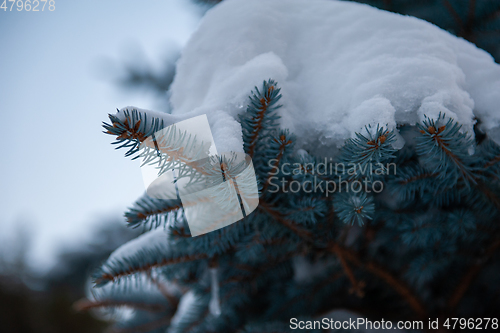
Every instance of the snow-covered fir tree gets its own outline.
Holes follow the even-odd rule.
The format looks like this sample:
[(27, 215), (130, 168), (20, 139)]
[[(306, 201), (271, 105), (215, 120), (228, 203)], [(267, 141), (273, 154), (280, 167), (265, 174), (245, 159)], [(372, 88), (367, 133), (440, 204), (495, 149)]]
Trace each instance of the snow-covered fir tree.
[[(116, 144), (134, 159), (141, 156), (143, 144), (161, 129), (186, 119), (206, 114), (218, 152), (246, 153), (251, 157), (259, 185), (259, 204), (256, 210), (238, 222), (200, 236), (192, 237), (179, 199), (156, 199), (145, 194), (124, 214), (130, 227), (142, 227), (145, 233), (116, 250), (92, 277), (95, 285), (86, 308), (127, 306), (135, 310), (122, 315), (115, 328), (120, 332), (290, 332), (292, 317), (304, 322), (320, 320), (339, 309), (372, 320), (422, 320), (427, 327), (428, 318), (465, 318), (498, 317), (500, 260), (500, 68), (491, 55), (472, 44), (420, 19), (388, 12), (358, 3), (320, 0), (227, 0), (209, 10), (179, 59), (169, 93), (171, 106), (167, 112), (156, 112), (133, 107), (122, 108), (104, 124), (105, 132), (116, 137)], [(191, 148), (183, 138), (158, 143), (166, 159), (186, 161)]]

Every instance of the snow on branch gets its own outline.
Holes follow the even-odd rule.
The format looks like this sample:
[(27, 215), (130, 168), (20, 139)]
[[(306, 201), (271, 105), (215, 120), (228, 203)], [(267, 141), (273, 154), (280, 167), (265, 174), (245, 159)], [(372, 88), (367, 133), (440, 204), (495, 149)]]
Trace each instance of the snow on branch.
[[(208, 115), (222, 112), (232, 117), (246, 114), (247, 91), (269, 77), (278, 82), (285, 102), (280, 110), (280, 126), (288, 129), (297, 136), (296, 146), (312, 153), (343, 145), (345, 140), (353, 137), (368, 124), (385, 126), (396, 133), (396, 146), (402, 147), (405, 141), (398, 134), (398, 126), (414, 124), (425, 119), (424, 115), (435, 119), (441, 111), (463, 125), (463, 129), (471, 134), (476, 118), (482, 121), (478, 127), (496, 142), (500, 143), (500, 93), (500, 67), (490, 55), (473, 44), (455, 36), (423, 20), (384, 11), (369, 6), (343, 1), (303, 1), (232, 0), (223, 2), (206, 14), (197, 32), (183, 50), (171, 88), (172, 115), (182, 115), (192, 112), (202, 112)], [(244, 146), (252, 154), (262, 124), (265, 105), (260, 102), (267, 92), (266, 88), (257, 90), (249, 107), (253, 112), (254, 121), (250, 128), (243, 128)], [(225, 136), (227, 141), (241, 134), (228, 129), (220, 132), (214, 129), (214, 138)], [(300, 15), (305, 5), (316, 15), (313, 21), (309, 15)], [(204, 50), (202, 59), (198, 50)]]
[(116, 282), (122, 278), (134, 275), (138, 273), (150, 272), (151, 270), (169, 265), (194, 261), (207, 258), (206, 253), (195, 252), (193, 248), (188, 241), (179, 245), (175, 240), (169, 239), (168, 234), (162, 229), (157, 229), (146, 233), (118, 248), (98, 270), (93, 275), (93, 279), (96, 286), (103, 286), (110, 282)]

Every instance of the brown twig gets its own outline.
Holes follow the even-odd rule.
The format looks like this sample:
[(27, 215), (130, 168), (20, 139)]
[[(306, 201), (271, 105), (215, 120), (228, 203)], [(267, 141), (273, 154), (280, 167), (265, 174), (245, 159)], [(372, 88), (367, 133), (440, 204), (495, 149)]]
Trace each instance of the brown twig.
[(496, 156), (485, 164), (484, 167), (485, 169), (490, 167), (500, 162), (500, 155), (498, 155)]
[(456, 22), (460, 27), (461, 30), (463, 30), (463, 23), (460, 17), (460, 16), (455, 10), (451, 4), (448, 0), (443, 0), (444, 5), (447, 9)]
[[(279, 139), (274, 138), (274, 141), (280, 144), (278, 156), (277, 155), (276, 161), (273, 166), (273, 168), (278, 168), (279, 166), (285, 150), (286, 146), (292, 144), (292, 141), (287, 139), (285, 135), (281, 135)], [(271, 180), (272, 175), (270, 171), (265, 182), (264, 183), (263, 187), (262, 192), (265, 192)]]
[[(257, 117), (253, 120), (257, 120), (257, 124), (254, 130), (250, 139), (250, 144), (248, 148), (248, 156), (253, 157), (255, 151), (257, 140), (258, 137), (263, 126), (262, 125), (265, 115), (268, 109), (268, 106), (272, 99), (268, 98), (261, 98), (260, 101), (262, 108), (257, 113)], [(274, 89), (274, 86), (270, 86), (268, 90), (269, 95)]]
[(329, 250), (335, 254), (336, 254), (339, 259), (343, 269), (346, 275), (350, 281), (352, 286), (350, 292), (356, 294), (360, 298), (364, 297), (364, 293), (363, 288), (367, 285), (362, 281), (357, 281), (353, 272), (351, 268), (348, 264), (345, 257), (344, 253), (338, 244), (334, 243)]
[(151, 272), (148, 272), (147, 275), (148, 277), (151, 281), (158, 289), (165, 299), (167, 299), (174, 309), (176, 309), (178, 305), (179, 301), (179, 299), (171, 294), (167, 289), (164, 284), (161, 283), (157, 278), (152, 276)]
[(425, 308), (418, 298), (413, 293), (408, 286), (397, 278), (384, 267), (372, 261), (367, 262), (363, 262), (355, 252), (343, 247), (338, 246), (336, 251), (340, 251), (345, 258), (357, 266), (364, 268), (368, 271), (379, 277), (389, 285), (404, 298), (417, 315), (419, 317), (423, 318), (426, 314)]
[(278, 222), (288, 228), (301, 238), (305, 240), (310, 243), (313, 242), (311, 232), (300, 227), (294, 224), (290, 221), (284, 218), (281, 213), (274, 209), (268, 204), (261, 200), (260, 204), (259, 204), (258, 208), (268, 214), (272, 217)]
[(400, 185), (406, 185), (413, 182), (424, 179), (436, 177), (438, 175), (434, 173), (425, 173), (423, 174), (422, 174), (408, 178), (399, 182)]
[[(156, 209), (150, 210), (144, 213), (142, 212), (133, 212), (136, 218), (141, 220), (145, 220), (150, 217), (154, 215), (166, 214), (167, 213), (182, 208), (183, 206), (179, 204), (180, 205), (177, 205), (160, 209)], [(129, 213), (126, 217), (128, 223), (130, 223), (134, 222), (132, 219), (131, 213)]]
[(103, 274), (95, 280), (95, 283), (98, 284), (104, 281), (110, 281), (114, 282), (119, 279), (125, 276), (131, 275), (137, 273), (150, 271), (151, 269), (169, 265), (174, 264), (186, 262), (194, 261), (202, 259), (206, 259), (208, 256), (205, 254), (201, 254), (197, 255), (187, 256), (169, 259), (164, 259), (159, 262), (147, 264), (134, 268), (115, 274), (107, 273)]
[(475, 184), (477, 180), (465, 166), (462, 160), (457, 156), (447, 147), (448, 145), (443, 139), (440, 133), (443, 132), (446, 126), (443, 126), (437, 129), (433, 126), (429, 126), (428, 130), (435, 142), (439, 147), (453, 162), (458, 168), (464, 177), (466, 179), (470, 181)]
[(481, 181), (477, 180), (476, 182), (477, 182), (476, 186), (478, 190), (482, 192), (499, 210), (500, 208), (500, 200), (495, 193), (491, 191), (489, 187)]
[[(454, 154), (447, 148), (447, 144), (442, 138), (439, 134), (445, 129), (445, 125), (437, 129), (433, 126), (428, 127), (428, 131), (436, 143), (440, 148), (453, 162), (458, 168), (464, 177), (464, 179), (469, 181), (491, 201), (494, 205), (500, 209), (500, 199), (475, 175), (470, 172), (465, 166), (465, 164), (459, 157)], [(420, 132), (425, 133), (424, 130)]]
[(497, 237), (495, 241), (486, 249), (485, 254), (481, 260), (471, 265), (467, 271), (458, 284), (456, 288), (448, 302), (448, 308), (452, 313), (456, 308), (467, 291), (481, 270), (484, 266), (494, 254), (496, 250), (500, 248), (500, 237)]
[[(426, 314), (425, 308), (421, 302), (417, 297), (405, 283), (401, 281), (388, 270), (384, 267), (372, 261), (364, 262), (360, 259), (358, 254), (353, 251), (334, 243), (328, 250), (351, 262), (355, 265), (364, 268), (384, 281), (403, 297), (419, 318), (424, 318)], [(259, 206), (263, 210), (269, 214), (279, 222), (289, 228), (300, 237), (308, 243), (314, 243), (310, 236), (310, 232), (292, 224), (291, 222), (286, 220), (280, 213), (272, 209), (269, 205), (261, 203)], [(347, 276), (351, 275), (354, 276), (349, 267), (350, 272), (346, 271)], [(353, 288), (359, 288), (358, 283), (354, 283)]]

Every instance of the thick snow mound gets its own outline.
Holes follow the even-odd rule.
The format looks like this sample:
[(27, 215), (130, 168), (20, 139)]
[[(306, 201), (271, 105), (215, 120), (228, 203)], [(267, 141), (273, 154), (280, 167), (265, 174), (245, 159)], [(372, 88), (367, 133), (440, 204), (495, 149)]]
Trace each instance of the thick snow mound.
[(215, 142), (219, 151), (242, 151), (241, 129), (236, 120), (237, 113), (245, 112), (249, 91), (269, 78), (275, 79), (282, 89), (281, 125), (295, 133), (298, 138), (298, 148), (318, 151), (314, 147), (337, 147), (367, 124), (382, 124), (394, 128), (398, 124), (414, 124), (425, 116), (436, 117), (441, 112), (463, 124), (465, 130), (471, 132), (476, 117), (480, 119), (482, 128), (500, 143), (500, 67), (489, 54), (425, 21), (380, 10), (356, 3), (320, 0), (227, 0), (207, 13), (198, 30), (188, 42), (177, 65), (177, 74), (171, 88), (171, 99), (174, 115), (185, 117), (206, 113), (211, 124)]

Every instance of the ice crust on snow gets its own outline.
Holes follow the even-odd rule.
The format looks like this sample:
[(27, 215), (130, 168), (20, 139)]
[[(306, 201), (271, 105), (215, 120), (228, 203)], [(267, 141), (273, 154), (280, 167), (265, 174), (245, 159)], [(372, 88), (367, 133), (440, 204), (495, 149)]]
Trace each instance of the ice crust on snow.
[(470, 134), (476, 117), (481, 121), (481, 129), (487, 132), (494, 140), (500, 143), (500, 67), (489, 54), (472, 44), (420, 19), (387, 12), (365, 5), (349, 2), (318, 0), (227, 0), (209, 11), (183, 51), (177, 66), (177, 73), (171, 88), (172, 115), (166, 115), (171, 120), (207, 114), (218, 151), (243, 151), (240, 125), (237, 121), (237, 114), (245, 112), (249, 93), (255, 86), (260, 87), (263, 81), (271, 78), (277, 81), (282, 90), (281, 126), (289, 129), (298, 136), (297, 147), (313, 152), (341, 146), (345, 140), (361, 130), (368, 124), (382, 124), (394, 129), (397, 124), (413, 124), (427, 116), (434, 118), (441, 112), (463, 124)]

